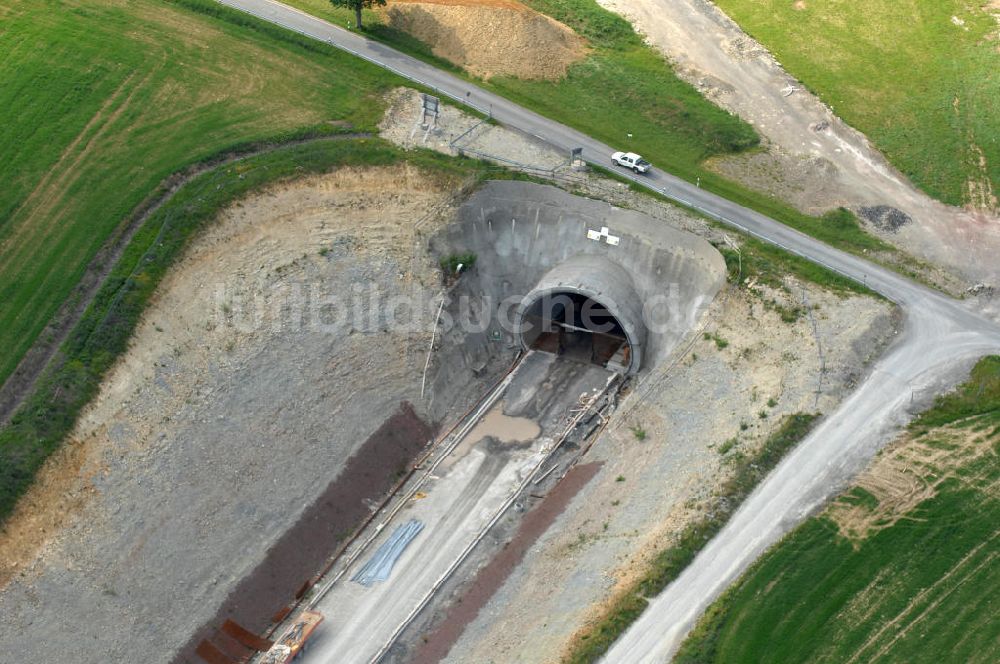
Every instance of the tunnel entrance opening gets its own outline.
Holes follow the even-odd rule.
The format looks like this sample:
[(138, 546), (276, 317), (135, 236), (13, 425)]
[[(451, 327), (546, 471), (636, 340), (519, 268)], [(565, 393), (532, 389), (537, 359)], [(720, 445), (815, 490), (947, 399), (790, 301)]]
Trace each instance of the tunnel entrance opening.
[(554, 291), (543, 295), (532, 302), (524, 309), (521, 318), (521, 339), (526, 348), (551, 353), (576, 361), (595, 364), (608, 369), (625, 373), (630, 369), (632, 349), (624, 328), (621, 323), (603, 303), (583, 293), (567, 291)]

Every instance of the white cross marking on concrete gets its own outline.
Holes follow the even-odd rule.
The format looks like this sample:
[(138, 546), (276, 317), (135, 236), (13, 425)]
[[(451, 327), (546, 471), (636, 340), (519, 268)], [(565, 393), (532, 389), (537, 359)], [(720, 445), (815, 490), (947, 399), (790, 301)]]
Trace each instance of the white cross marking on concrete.
[(598, 241), (605, 240), (607, 244), (614, 246), (618, 246), (620, 241), (620, 237), (611, 235), (608, 227), (602, 227), (600, 231), (588, 229), (587, 234), (588, 239)]

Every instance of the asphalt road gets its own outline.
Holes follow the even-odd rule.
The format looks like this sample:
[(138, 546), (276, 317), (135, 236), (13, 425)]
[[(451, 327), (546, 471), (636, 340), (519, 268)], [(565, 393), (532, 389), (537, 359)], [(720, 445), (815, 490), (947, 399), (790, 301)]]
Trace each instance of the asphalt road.
[[(784, 460), (676, 581), (652, 601), (649, 608), (608, 653), (605, 662), (631, 664), (667, 661), (705, 608), (767, 548), (840, 489), (911, 416), (913, 410), (928, 402), (933, 394), (958, 382), (976, 357), (1000, 350), (1000, 327), (967, 306), (855, 256), (839, 251), (765, 216), (731, 202), (657, 169), (646, 176), (633, 177), (637, 182), (737, 228), (865, 284), (901, 306), (906, 316), (904, 331), (857, 390)], [(609, 167), (612, 147), (395, 50), (271, 0), (219, 0), (225, 4), (361, 56), (472, 108), (491, 114), (498, 122), (535, 136), (561, 149), (583, 148), (583, 157), (590, 163)]]

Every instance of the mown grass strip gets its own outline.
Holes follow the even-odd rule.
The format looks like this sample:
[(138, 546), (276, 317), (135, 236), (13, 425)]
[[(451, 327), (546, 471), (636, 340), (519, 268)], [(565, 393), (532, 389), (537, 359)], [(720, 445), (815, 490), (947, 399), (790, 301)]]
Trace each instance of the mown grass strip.
[(818, 414), (796, 413), (785, 418), (774, 433), (767, 439), (759, 451), (749, 456), (736, 452), (728, 459), (734, 468), (733, 473), (716, 494), (713, 506), (707, 515), (686, 527), (676, 542), (659, 553), (644, 576), (622, 595), (614, 600), (607, 612), (593, 625), (577, 636), (569, 652), (563, 659), (563, 664), (581, 664), (597, 662), (615, 641), (640, 615), (648, 605), (648, 598), (658, 594), (683, 571), (705, 544), (721, 530), (731, 516), (759, 482), (777, 465), (786, 453), (807, 435), (819, 418)]
[(378, 139), (323, 140), (276, 149), (233, 164), (219, 166), (192, 179), (151, 215), (139, 229), (54, 360), (40, 378), (35, 389), (0, 433), (0, 523), (7, 517), (45, 460), (70, 433), (82, 408), (97, 394), (103, 376), (128, 346), (133, 330), (163, 277), (193, 237), (226, 206), (261, 186), (287, 178), (322, 172), (341, 166), (380, 166), (403, 160), (446, 175), (463, 176), (493, 172), (479, 162), (455, 159), (425, 151), (404, 152)]
[(842, 275), (775, 246), (748, 236), (743, 236), (738, 250), (725, 244), (716, 246), (725, 259), (730, 282), (740, 287), (749, 279), (779, 289), (785, 289), (785, 276), (794, 276), (807, 282), (813, 283), (839, 294), (854, 294), (880, 297), (873, 291), (861, 284)]

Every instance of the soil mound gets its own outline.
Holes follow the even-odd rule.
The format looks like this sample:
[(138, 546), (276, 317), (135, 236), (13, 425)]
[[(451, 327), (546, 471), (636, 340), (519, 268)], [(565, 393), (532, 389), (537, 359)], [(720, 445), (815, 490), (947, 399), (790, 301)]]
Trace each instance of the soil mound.
[(463, 67), (472, 74), (486, 78), (497, 76), (512, 76), (525, 79), (557, 79), (565, 76), (568, 66), (585, 55), (585, 41), (568, 27), (513, 0), (432, 0), (417, 2), (392, 2), (384, 12), (389, 26), (403, 31), (430, 45), (435, 54)]

